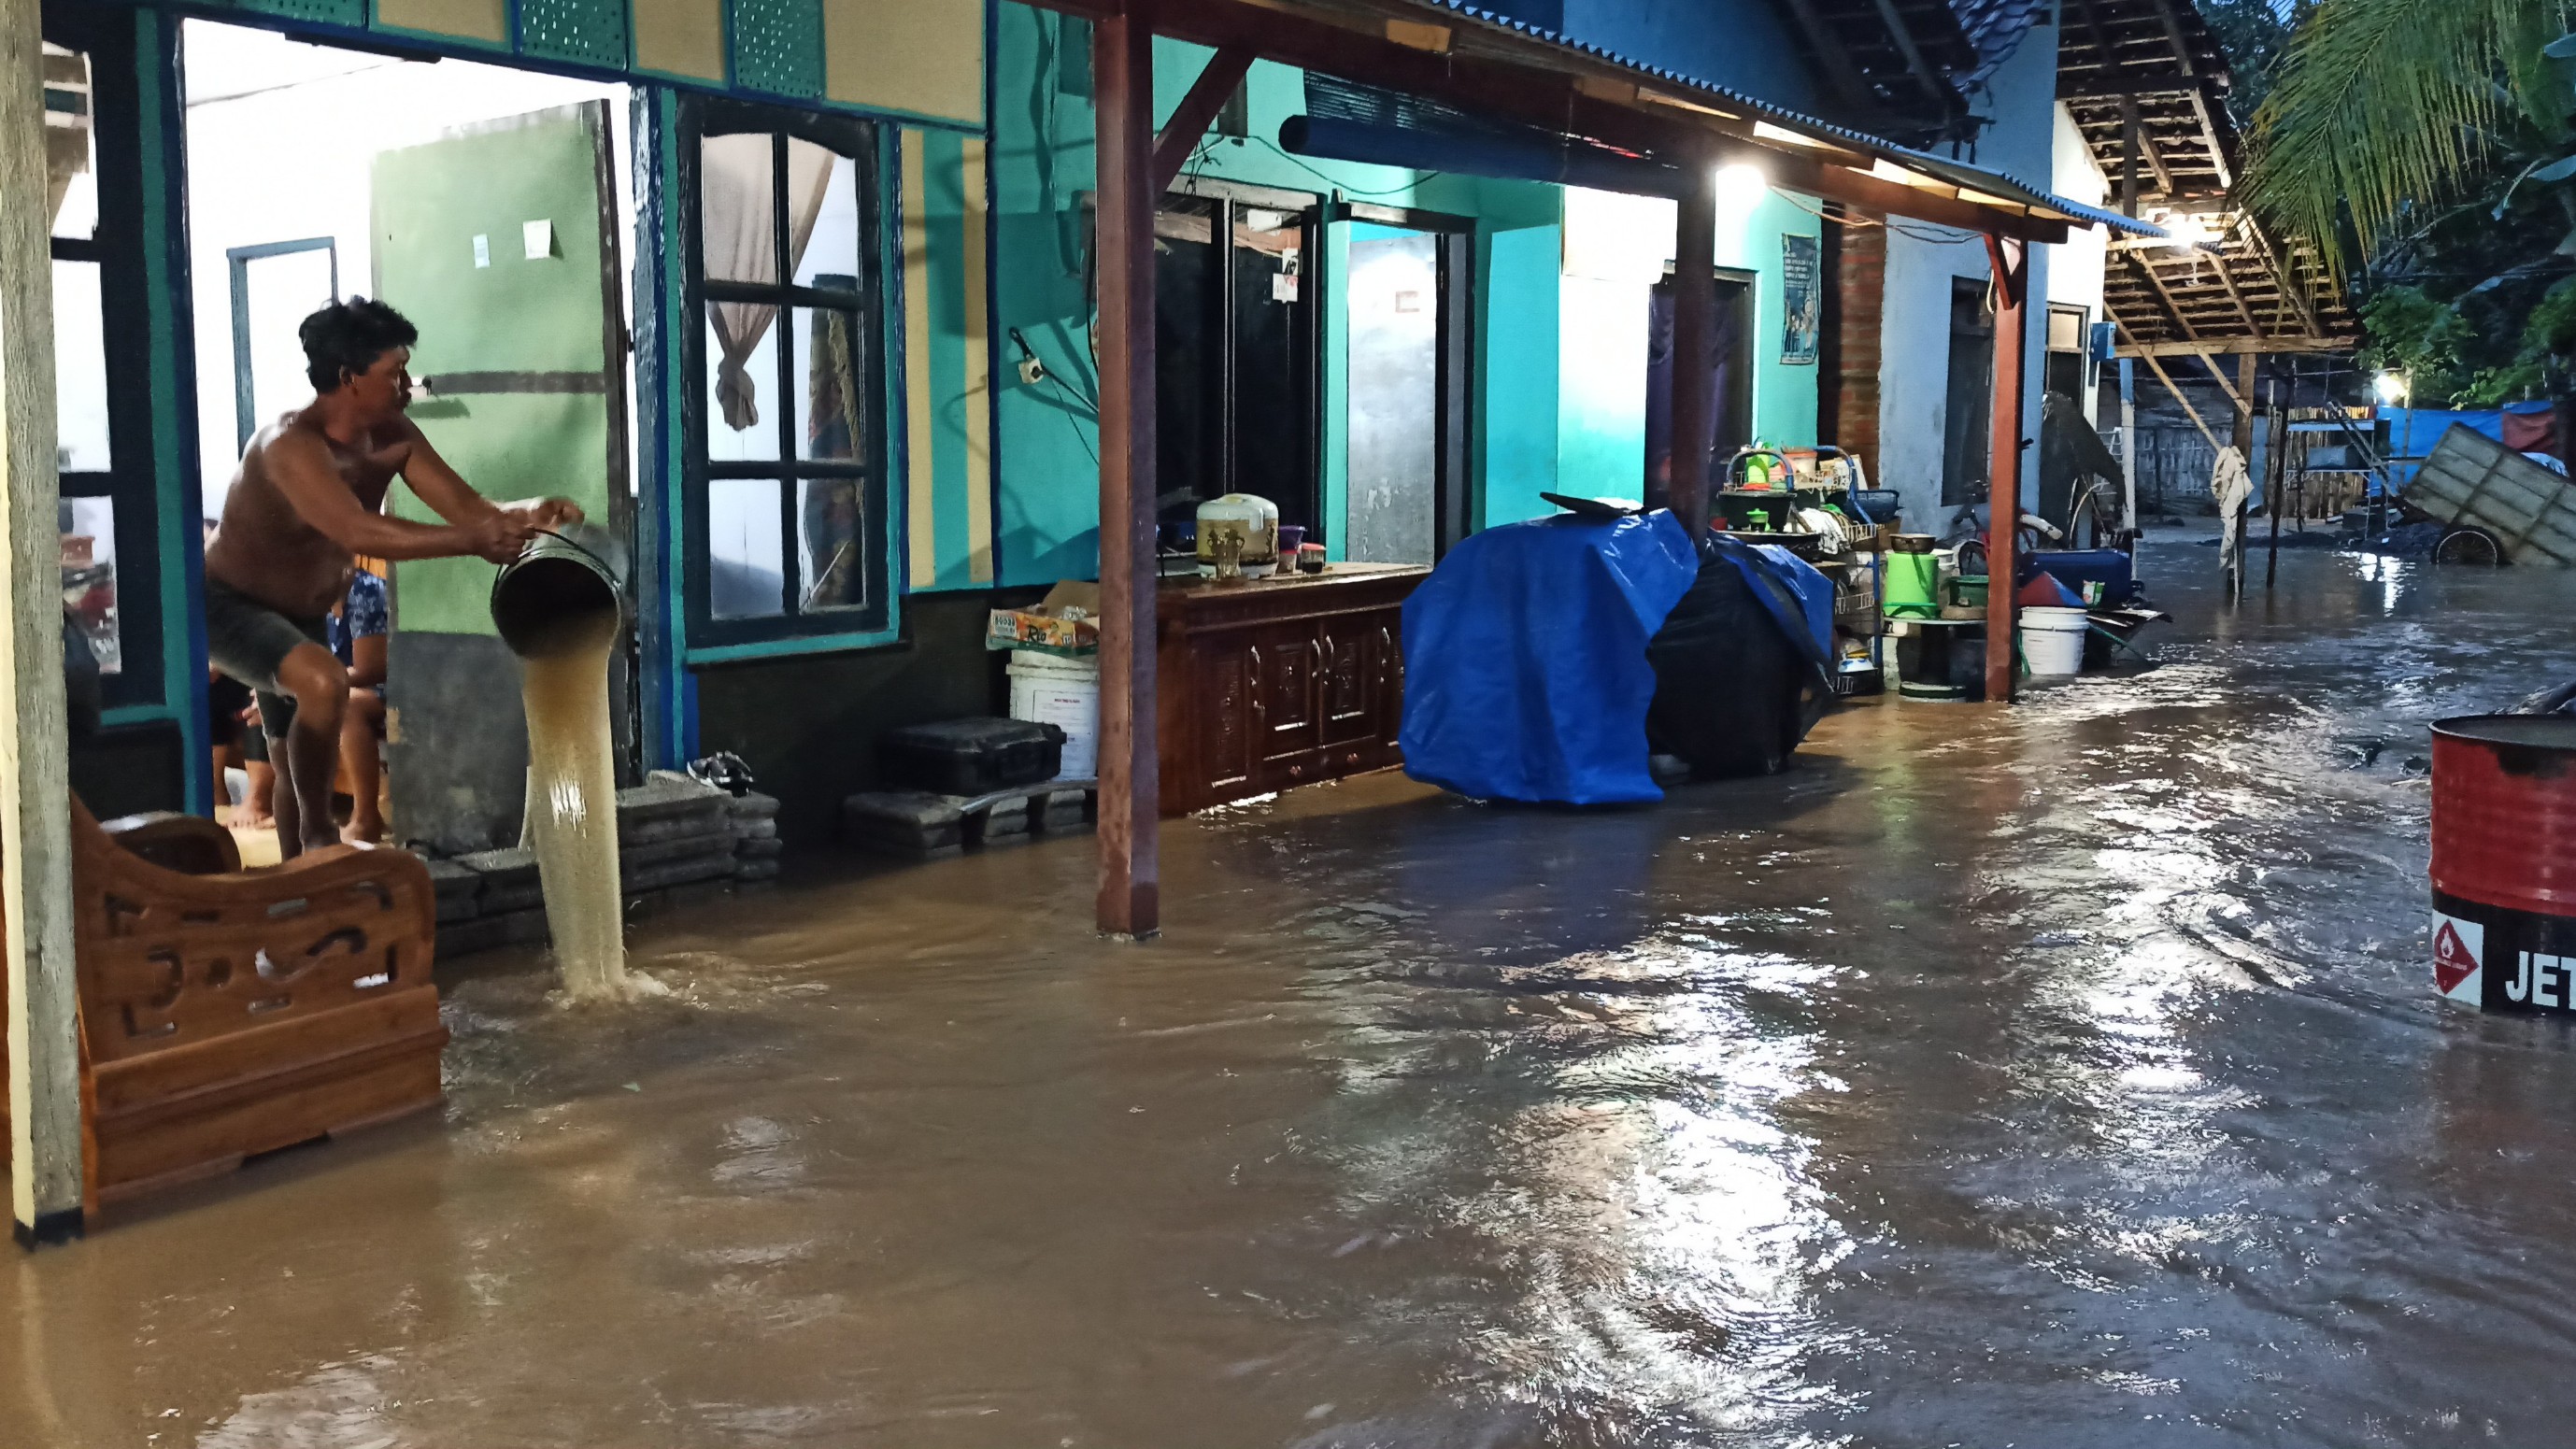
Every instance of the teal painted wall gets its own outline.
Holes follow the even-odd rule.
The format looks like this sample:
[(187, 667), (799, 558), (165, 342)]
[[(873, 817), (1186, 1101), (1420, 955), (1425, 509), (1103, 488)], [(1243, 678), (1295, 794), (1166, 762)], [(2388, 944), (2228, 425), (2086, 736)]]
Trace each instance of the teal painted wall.
[(1548, 225), (1501, 230), (1479, 238), (1477, 250), (1482, 302), (1475, 345), (1480, 420), (1475, 515), (1479, 528), (1544, 515), (1555, 510), (1537, 496), (1558, 486), (1560, 315), (1558, 310), (1561, 228)]
[[(1086, 95), (1088, 28), (1078, 21), (1007, 2), (1000, 6), (993, 56), (994, 325), (997, 581), (1006, 587), (1095, 575), (1097, 568), (1097, 375), (1090, 352), (1080, 196), (1094, 186), (1093, 115)], [(1215, 139), (1194, 155), (1187, 174), (1469, 216), (1478, 224), (1476, 359), (1478, 518), (1491, 523), (1550, 511), (1535, 494), (1553, 486), (1558, 189), (1316, 160), (1281, 153), (1274, 141), (1282, 121), (1305, 110), (1302, 73), (1264, 62), (1247, 76), (1248, 139)], [(1350, 226), (1329, 227), (1322, 247), (1325, 380), (1322, 485), (1328, 519), (1340, 510), (1347, 489), (1345, 307), (1341, 290)], [(1167, 39), (1156, 50), (1158, 121), (1177, 107), (1211, 52)], [(1021, 382), (1014, 327), (1043, 363), (1050, 378), (1034, 385)], [(1528, 413), (1533, 398), (1544, 398), (1544, 419)], [(1486, 263), (1499, 248), (1502, 272)]]
[(1720, 227), (1718, 264), (1758, 271), (1754, 409), (1756, 436), (1777, 446), (1812, 446), (1817, 436), (1818, 364), (1789, 365), (1781, 362), (1785, 313), (1782, 242), (1785, 235), (1819, 236), (1821, 219), (1806, 205), (1773, 191), (1736, 228)]

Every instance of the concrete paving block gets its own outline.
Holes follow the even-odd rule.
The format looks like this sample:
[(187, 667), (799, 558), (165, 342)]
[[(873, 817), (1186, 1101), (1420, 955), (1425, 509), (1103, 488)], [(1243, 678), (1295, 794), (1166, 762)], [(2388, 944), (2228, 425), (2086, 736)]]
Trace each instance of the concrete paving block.
[(467, 920), (451, 924), (441, 923), (437, 928), (435, 947), (437, 959), (446, 960), (498, 947), (507, 941), (505, 922), (497, 918)]
[(537, 859), (532, 851), (515, 847), (509, 847), (455, 857), (457, 864), (474, 871), (482, 877), (482, 890), (488, 896), (493, 890), (535, 884), (538, 872)]
[(741, 840), (734, 846), (734, 854), (739, 860), (776, 859), (783, 854), (784, 841), (772, 835)]
[(729, 879), (735, 874), (738, 863), (729, 851), (721, 854), (705, 855), (656, 865), (627, 873), (622, 885), (629, 892), (656, 890), (703, 881)]
[(508, 944), (540, 944), (549, 940), (550, 934), (546, 913), (541, 909), (519, 911), (493, 918), (503, 927), (504, 939)]
[(620, 842), (620, 866), (622, 872), (629, 872), (704, 855), (725, 855), (734, 853), (738, 846), (731, 832), (720, 830), (710, 834), (692, 834), (645, 842)]

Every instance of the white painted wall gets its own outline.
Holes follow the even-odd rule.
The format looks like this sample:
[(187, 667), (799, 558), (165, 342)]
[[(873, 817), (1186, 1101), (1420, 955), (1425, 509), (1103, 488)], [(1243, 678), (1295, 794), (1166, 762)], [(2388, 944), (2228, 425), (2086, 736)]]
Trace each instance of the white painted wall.
[[(2110, 235), (2104, 228), (2073, 230), (2066, 242), (2050, 247), (2048, 301), (2084, 308), (2088, 326), (2107, 320), (2103, 297)], [(2110, 199), (2110, 181), (2098, 165), (2069, 109), (2061, 102), (2054, 107), (2054, 155), (2050, 190), (2060, 197), (2100, 208)], [(2097, 411), (2099, 388), (2087, 386), (2080, 397), (2089, 418)]]
[[(1899, 490), (1908, 530), (1944, 534), (1956, 509), (1940, 505), (1943, 443), (1947, 418), (1950, 295), (1953, 278), (1989, 278), (1984, 240), (1972, 234), (1901, 221), (1889, 237), (1882, 330), (1881, 441), (1873, 476), (1878, 486)], [(1993, 118), (1972, 160), (2035, 187), (2055, 189), (2061, 108), (2056, 104), (2057, 28), (2037, 24), (1991, 79), (1978, 111)], [(2034, 248), (2025, 321), (2025, 437), (2036, 438), (2039, 389), (2044, 367), (2046, 299), (2059, 299), (2056, 246)], [(2024, 449), (2022, 487), (2025, 506), (2036, 496), (2037, 448)], [(2096, 259), (2089, 284), (2096, 316), (2099, 308), (2100, 268)], [(2080, 293), (2086, 285), (2080, 273), (2066, 285)]]
[[(600, 98), (611, 99), (621, 219), (633, 217), (626, 87), (448, 59), (431, 64), (297, 43), (270, 32), (190, 19), (184, 26), (190, 226), (202, 478), (206, 515), (217, 516), (239, 457), (228, 248), (322, 236), (337, 240), (341, 296), (373, 294), (368, 175), (376, 153), (427, 142), (457, 126)], [(309, 401), (309, 387), (281, 406)], [(436, 318), (413, 318), (426, 331), (436, 327)]]

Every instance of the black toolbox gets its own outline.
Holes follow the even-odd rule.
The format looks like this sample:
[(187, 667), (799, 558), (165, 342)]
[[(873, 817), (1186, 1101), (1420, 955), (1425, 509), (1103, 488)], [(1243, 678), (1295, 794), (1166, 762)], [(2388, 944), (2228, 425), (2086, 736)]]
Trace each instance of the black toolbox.
[(883, 783), (888, 787), (967, 797), (1045, 782), (1059, 774), (1065, 734), (1055, 725), (1005, 718), (977, 717), (910, 726), (890, 731), (878, 739), (878, 760)]

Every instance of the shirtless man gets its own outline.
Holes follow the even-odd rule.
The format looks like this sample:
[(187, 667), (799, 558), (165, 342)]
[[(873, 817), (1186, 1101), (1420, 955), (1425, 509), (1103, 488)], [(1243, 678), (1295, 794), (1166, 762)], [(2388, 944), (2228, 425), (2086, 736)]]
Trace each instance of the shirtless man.
[[(332, 304), (306, 318), (299, 331), (317, 398), (258, 432), (247, 447), (205, 558), (205, 609), (209, 652), (218, 669), (255, 689), (278, 780), (274, 809), (283, 857), (340, 843), (330, 804), (349, 685), (347, 671), (327, 645), (327, 615), (346, 593), (355, 554), (393, 560), (473, 556), (501, 564), (515, 559), (534, 531), (580, 521), (580, 509), (563, 499), (503, 508), (485, 499), (449, 467), (404, 413), (412, 388), (407, 366), (417, 330), (389, 305), (361, 298)], [(396, 475), (446, 523), (434, 525), (393, 518), (380, 510)]]

